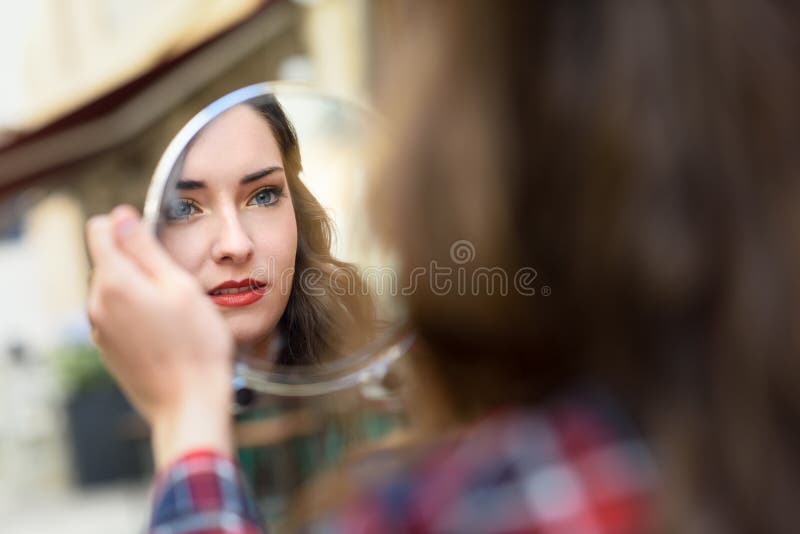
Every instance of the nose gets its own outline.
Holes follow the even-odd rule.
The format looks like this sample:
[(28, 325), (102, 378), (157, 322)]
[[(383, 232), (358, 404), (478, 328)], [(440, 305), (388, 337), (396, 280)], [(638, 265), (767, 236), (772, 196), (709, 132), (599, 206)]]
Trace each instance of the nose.
[(216, 240), (212, 246), (212, 259), (218, 263), (223, 263), (227, 262), (235, 264), (245, 263), (252, 257), (254, 248), (253, 243), (235, 211), (228, 211), (219, 215), (219, 232)]

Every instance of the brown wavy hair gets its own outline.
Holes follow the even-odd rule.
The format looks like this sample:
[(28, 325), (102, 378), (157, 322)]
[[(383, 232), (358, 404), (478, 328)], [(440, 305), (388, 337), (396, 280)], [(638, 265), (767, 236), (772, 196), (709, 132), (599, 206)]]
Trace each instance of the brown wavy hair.
[[(266, 95), (246, 102), (261, 114), (269, 125), (279, 145), (297, 222), (298, 241), (292, 289), (287, 305), (278, 325), (284, 343), (277, 360), (278, 364), (291, 365), (317, 363), (338, 358), (364, 345), (371, 336), (371, 328), (375, 323), (375, 308), (370, 294), (356, 265), (335, 258), (331, 252), (334, 226), (327, 212), (301, 180), (302, 163), (297, 135), (292, 124), (273, 95)], [(312, 270), (315, 276), (307, 276)]]
[(378, 76), (383, 105), (399, 129), (392, 157), (373, 195), (374, 219), (385, 239), (398, 249), (406, 273), (433, 260), (454, 267), (449, 248), (457, 240), (470, 240), (477, 255), (469, 267), (536, 268), (538, 291), (548, 285), (551, 295), (436, 295), (423, 286), (407, 299), (412, 318), (428, 351), (414, 364), (428, 375), (454, 420), (467, 420), (503, 404), (533, 404), (582, 382), (605, 384), (639, 421), (662, 466), (661, 526), (664, 533), (793, 533), (798, 530), (800, 485), (800, 286), (800, 19), (793, 3), (767, 0), (614, 1), (554, 0), (488, 2), (484, 0), (439, 0), (407, 3), (385, 2), (393, 18), (379, 32), (397, 52), (375, 64), (387, 66)]

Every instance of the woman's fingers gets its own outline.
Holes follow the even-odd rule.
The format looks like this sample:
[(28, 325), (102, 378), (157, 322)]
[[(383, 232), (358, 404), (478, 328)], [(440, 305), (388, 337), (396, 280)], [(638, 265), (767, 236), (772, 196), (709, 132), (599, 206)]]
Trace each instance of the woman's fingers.
[(108, 216), (96, 216), (88, 221), (86, 229), (88, 247), (93, 265), (91, 288), (106, 285), (110, 283), (140, 286), (144, 282), (142, 272), (136, 266), (119, 248), (116, 244), (113, 236), (112, 221)]
[(176, 276), (183, 276), (183, 270), (178, 267), (153, 234), (149, 232), (143, 223), (137, 211), (132, 207), (123, 205), (116, 208), (111, 212), (111, 216), (115, 239), (117, 244), (125, 253), (134, 262), (152, 278), (157, 281), (173, 281)]
[(147, 298), (154, 293), (149, 277), (116, 245), (113, 233), (112, 219), (107, 216), (92, 217), (87, 224), (86, 231), (87, 243), (93, 264), (92, 279), (88, 299), (88, 315), (95, 331), (94, 339), (102, 346), (102, 341), (99, 336), (103, 329), (103, 319), (112, 308), (118, 308), (125, 305), (132, 294), (140, 298)]
[(108, 215), (99, 215), (89, 219), (86, 225), (86, 240), (92, 262), (94, 267), (92, 274), (94, 277), (94, 271), (102, 266), (105, 266), (109, 261), (113, 262), (113, 254), (114, 244), (111, 232), (111, 221)]

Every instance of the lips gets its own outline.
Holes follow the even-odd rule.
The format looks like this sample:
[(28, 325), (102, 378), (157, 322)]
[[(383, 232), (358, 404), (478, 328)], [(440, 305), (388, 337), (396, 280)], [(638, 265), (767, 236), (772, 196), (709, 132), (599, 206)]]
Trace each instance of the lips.
[(248, 278), (243, 280), (237, 281), (230, 280), (218, 285), (208, 292), (209, 296), (216, 305), (227, 307), (238, 307), (248, 305), (257, 301), (263, 297), (266, 291), (266, 284), (256, 280)]

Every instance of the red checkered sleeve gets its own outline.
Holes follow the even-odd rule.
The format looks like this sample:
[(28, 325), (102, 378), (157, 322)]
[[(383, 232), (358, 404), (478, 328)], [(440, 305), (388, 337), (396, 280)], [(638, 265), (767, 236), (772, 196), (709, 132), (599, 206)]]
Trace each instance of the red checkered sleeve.
[[(587, 398), (580, 396), (552, 403), (540, 410), (513, 410), (493, 414), (455, 439), (421, 455), (423, 459), (389, 477), (365, 486), (360, 498), (318, 519), (308, 531), (362, 533), (395, 532), (501, 533), (508, 534), (638, 534), (649, 531), (651, 508), (658, 477), (651, 455), (636, 431), (615, 406), (600, 394)], [(360, 466), (363, 472), (375, 471), (375, 466)]]
[(155, 485), (153, 513), (149, 530), (150, 534), (264, 534), (263, 522), (254, 499), (237, 466), (231, 459), (210, 451), (198, 451), (183, 456), (161, 475)]

